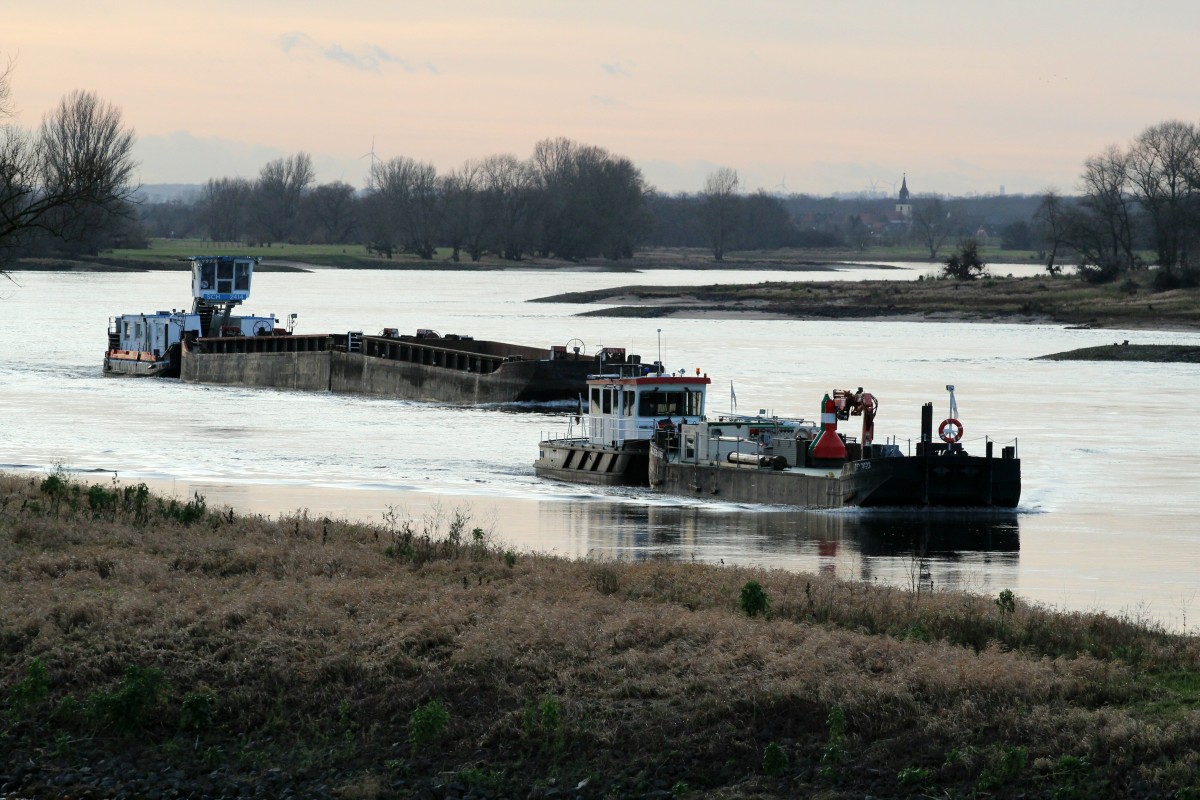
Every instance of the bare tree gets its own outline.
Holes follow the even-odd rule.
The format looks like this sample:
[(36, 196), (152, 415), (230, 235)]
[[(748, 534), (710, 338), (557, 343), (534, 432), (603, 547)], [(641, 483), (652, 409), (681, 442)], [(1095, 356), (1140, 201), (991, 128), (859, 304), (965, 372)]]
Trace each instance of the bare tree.
[(945, 203), (939, 198), (933, 197), (920, 200), (913, 204), (912, 219), (913, 230), (918, 239), (928, 250), (930, 259), (936, 259), (941, 248), (952, 232), (953, 226), (953, 218)]
[(246, 178), (222, 178), (209, 180), (203, 188), (200, 206), (203, 223), (210, 239), (215, 242), (240, 242), (247, 231), (247, 215), (254, 189), (253, 184)]
[(350, 240), (358, 226), (358, 207), (353, 186), (343, 182), (335, 182), (318, 186), (301, 198), (301, 215), (305, 225), (305, 240), (334, 244), (343, 244)]
[(1134, 248), (1134, 199), (1130, 191), (1130, 163), (1128, 154), (1111, 145), (1103, 154), (1086, 159), (1081, 179), (1083, 198), (1067, 215), (1067, 240), (1080, 256), (1079, 272), (1087, 281), (1106, 282), (1139, 264)]
[[(134, 163), (131, 154), (135, 134), (124, 126), (119, 110), (89, 92), (75, 91), (65, 96), (44, 118), (35, 136), (7, 123), (0, 132), (0, 258), (13, 253), (35, 235), (49, 235), (68, 242), (81, 240), (132, 215)], [(0, 115), (11, 118), (10, 81), (12, 62), (0, 74)]]
[(482, 172), (479, 162), (469, 159), (459, 169), (450, 171), (441, 180), (441, 189), (444, 205), (443, 228), (445, 243), (452, 248), (452, 261), (459, 262), (461, 250), (465, 248), (472, 261), (478, 262), (482, 256), (484, 244), (484, 219), (482, 201)]
[(1056, 263), (1059, 250), (1065, 243), (1067, 231), (1064, 202), (1060, 195), (1053, 190), (1047, 190), (1033, 216), (1034, 229), (1042, 244), (1048, 244), (1050, 250), (1046, 262), (1046, 270), (1051, 275), (1058, 275), (1063, 268)]
[(372, 165), (369, 180), (369, 193), (372, 198), (373, 225), (379, 233), (424, 259), (431, 259), (435, 252), (435, 239), (440, 230), (442, 209), (435, 166), (406, 157), (398, 157)]
[(505, 260), (521, 260), (525, 254), (530, 237), (530, 209), (533, 185), (533, 178), (529, 166), (510, 154), (487, 156), (480, 163), (482, 179), (484, 219), (493, 250)]
[(1158, 266), (1169, 274), (1189, 269), (1188, 255), (1196, 233), (1197, 219), (1200, 214), (1200, 187), (1195, 180), (1200, 169), (1200, 133), (1194, 125), (1179, 121), (1167, 121), (1147, 128), (1131, 146), (1127, 161), (1130, 184), (1145, 214), (1154, 239)]
[(316, 178), (310, 155), (302, 151), (291, 156), (274, 160), (264, 166), (255, 185), (253, 211), (262, 240), (268, 243), (286, 241), (293, 236), (299, 216), (301, 198)]
[(702, 224), (706, 232), (716, 261), (723, 261), (725, 251), (737, 225), (740, 206), (740, 198), (737, 193), (739, 179), (736, 171), (727, 167), (722, 167), (706, 177), (700, 210)]

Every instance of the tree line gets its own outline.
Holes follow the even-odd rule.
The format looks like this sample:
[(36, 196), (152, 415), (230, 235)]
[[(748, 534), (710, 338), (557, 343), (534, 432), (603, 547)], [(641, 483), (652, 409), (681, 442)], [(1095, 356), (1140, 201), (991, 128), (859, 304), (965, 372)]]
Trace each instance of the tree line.
[(949, 243), (992, 232), (1004, 248), (1041, 250), (1051, 273), (1071, 264), (1088, 281), (1110, 281), (1153, 264), (1158, 288), (1200, 285), (1196, 254), (1200, 238), (1200, 128), (1187, 122), (1167, 121), (1150, 126), (1125, 147), (1112, 146), (1084, 161), (1078, 194), (979, 198), (916, 197), (903, 217), (889, 198), (823, 198), (740, 192), (737, 171), (723, 167), (708, 175), (702, 192), (669, 195), (655, 192), (628, 158), (564, 138), (542, 140), (525, 160), (507, 153), (470, 160), (440, 175), (433, 165), (406, 156), (371, 162), (365, 189), (339, 181), (317, 185), (311, 157), (302, 152), (267, 162), (256, 178), (214, 178), (192, 199), (162, 203), (138, 202), (132, 155), (134, 136), (118, 109), (89, 92), (70, 92), (30, 132), (17, 125), (11, 90), (13, 61), (0, 68), (0, 264), (17, 257), (94, 254), (108, 248), (145, 246), (148, 237), (204, 237), (233, 246), (288, 242), (362, 245), (388, 259), (401, 252), (431, 260), (442, 247), (453, 261), (494, 257), (515, 261), (531, 256), (569, 260), (630, 258), (638, 247), (704, 247), (720, 262), (730, 250), (770, 250), (788, 247), (865, 248), (875, 245), (920, 245), (933, 261)]
[(1149, 260), (1156, 266), (1155, 285), (1162, 289), (1200, 285), (1200, 272), (1195, 261), (1200, 240), (1200, 130), (1193, 124), (1175, 120), (1149, 126), (1126, 147), (1112, 146), (1085, 160), (1080, 180), (1081, 196), (1069, 201), (1052, 192), (1045, 195), (1035, 215), (1035, 222), (1052, 246), (1048, 267), (1055, 270), (1060, 251), (1065, 250), (1086, 281), (1107, 282), (1149, 266), (1143, 252), (1153, 253)]

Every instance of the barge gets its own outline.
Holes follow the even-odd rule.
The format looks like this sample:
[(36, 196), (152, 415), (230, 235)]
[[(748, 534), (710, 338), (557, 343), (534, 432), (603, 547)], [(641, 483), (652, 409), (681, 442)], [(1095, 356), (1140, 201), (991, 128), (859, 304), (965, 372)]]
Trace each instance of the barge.
[(227, 256), (191, 257), (192, 310), (122, 315), (109, 322), (109, 345), (104, 361), (105, 374), (178, 377), (184, 382), (293, 389), (461, 404), (532, 403), (573, 400), (582, 392), (588, 375), (613, 365), (640, 367), (640, 359), (621, 348), (601, 348), (588, 357), (584, 343), (577, 339), (545, 348), (484, 340), (421, 328), (410, 336), (388, 327), (375, 336), (354, 330), (343, 333), (295, 334), (293, 313), (284, 329), (273, 316), (237, 315), (233, 310), (248, 298), (256, 259)]
[[(961, 442), (963, 427), (958, 418), (953, 386), (948, 386), (951, 414), (942, 422), (934, 439), (932, 402), (922, 406), (922, 431), (914, 453), (905, 454), (897, 442), (875, 443), (874, 422), (879, 403), (871, 393), (837, 390), (823, 397), (821, 423), (764, 415), (723, 415), (710, 419), (704, 416), (704, 394), (710, 380), (706, 376), (669, 378), (671, 387), (681, 398), (660, 407), (647, 399), (670, 389), (655, 386), (662, 376), (629, 377), (618, 375), (590, 379), (590, 411), (578, 434), (542, 439), (534, 472), (543, 477), (573, 482), (612, 485), (643, 485), (663, 494), (745, 503), (779, 504), (824, 509), (849, 507), (1016, 508), (1021, 494), (1020, 462), (1015, 441), (995, 452), (995, 442), (985, 438), (983, 455), (968, 453)], [(837, 421), (862, 416), (863, 426), (861, 441), (837, 432)]]

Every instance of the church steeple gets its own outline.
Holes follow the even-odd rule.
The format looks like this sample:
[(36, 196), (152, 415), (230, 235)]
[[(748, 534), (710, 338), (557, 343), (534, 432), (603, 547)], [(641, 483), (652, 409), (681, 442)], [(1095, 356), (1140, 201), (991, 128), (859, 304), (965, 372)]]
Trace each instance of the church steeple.
[(910, 193), (907, 187), (906, 180), (906, 174), (904, 174), (902, 181), (902, 185), (899, 191), (899, 204), (904, 205), (908, 203)]

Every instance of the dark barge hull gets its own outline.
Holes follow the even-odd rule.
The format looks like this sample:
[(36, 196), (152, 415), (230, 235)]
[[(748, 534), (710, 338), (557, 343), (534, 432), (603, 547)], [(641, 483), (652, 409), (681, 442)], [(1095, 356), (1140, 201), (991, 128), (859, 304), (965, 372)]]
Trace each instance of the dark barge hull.
[(1016, 508), (1020, 497), (1020, 462), (1017, 458), (990, 458), (960, 454), (874, 458), (850, 462), (841, 471), (800, 468), (779, 470), (736, 464), (692, 464), (666, 461), (659, 446), (653, 445), (649, 461), (649, 480), (652, 490), (673, 495), (724, 500), (729, 502), (792, 505), (814, 508), (879, 507)]
[(588, 443), (584, 440), (554, 439), (539, 442), (539, 457), (534, 464), (535, 474), (539, 477), (574, 483), (611, 486), (647, 486), (649, 456), (648, 441), (631, 442), (621, 446), (607, 446)]
[(846, 464), (841, 477), (844, 504), (868, 507), (887, 506), (983, 507), (1016, 508), (1021, 492), (1020, 460), (1015, 458), (989, 458), (958, 453), (944, 453), (928, 457), (916, 456), (865, 459)]
[(597, 370), (597, 359), (571, 356), (552, 358), (549, 350), (474, 339), (436, 339), (364, 336), (351, 343), (346, 335), (311, 335), (199, 338), (185, 345), (180, 378), (185, 382), (295, 389), (461, 404), (540, 402), (576, 399), (584, 389), (587, 376)]

